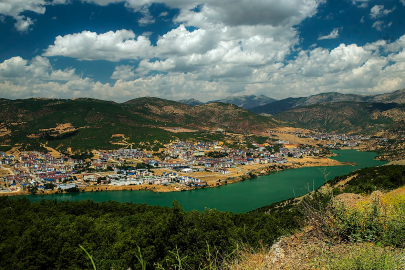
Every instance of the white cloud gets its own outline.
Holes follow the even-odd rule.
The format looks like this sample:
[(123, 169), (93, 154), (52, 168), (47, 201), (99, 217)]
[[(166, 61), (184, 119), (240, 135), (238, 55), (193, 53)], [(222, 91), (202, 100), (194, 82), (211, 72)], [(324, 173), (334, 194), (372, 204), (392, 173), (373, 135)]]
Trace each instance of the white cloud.
[(135, 70), (139, 73), (147, 74), (150, 71), (159, 71), (163, 72), (168, 71), (174, 69), (176, 65), (175, 64), (174, 60), (170, 59), (168, 59), (164, 61), (160, 61), (150, 62), (147, 60), (142, 60), (139, 64), (138, 68)]
[[(140, 36), (136, 38), (132, 31), (124, 30), (99, 34), (87, 31), (65, 36), (58, 36), (53, 44), (46, 49), (44, 56), (64, 56), (71, 57), (81, 60), (100, 60), (119, 61), (123, 59), (129, 59), (144, 60), (141, 67), (135, 71), (143, 74), (149, 70), (158, 70), (184, 72), (200, 70), (212, 71), (216, 66), (225, 68), (224, 74), (228, 74), (230, 69), (238, 73), (235, 69), (246, 69), (241, 65), (246, 65), (250, 68), (276, 61), (282, 61), (299, 43), (298, 33), (294, 27), (303, 20), (315, 14), (319, 5), (323, 1), (313, 0), (258, 0), (254, 2), (243, 0), (237, 6), (230, 0), (218, 1), (208, 0), (200, 7), (200, 11), (189, 10), (202, 3), (196, 0), (170, 0), (163, 2), (170, 7), (181, 9), (179, 15), (173, 20), (180, 25), (161, 36), (157, 40), (156, 46), (152, 46), (148, 36)], [(141, 1), (125, 1), (126, 6), (140, 12), (152, 3), (148, 0)], [(96, 4), (104, 5), (118, 1), (101, 1)], [(193, 31), (187, 30), (189, 26), (198, 27)], [(149, 60), (157, 57), (159, 61)]]
[[(165, 12), (161, 12), (159, 16), (159, 17), (163, 17), (168, 16), (168, 12), (164, 11)], [(405, 0), (404, 0), (404, 1), (405, 1)]]
[(376, 19), (384, 16), (387, 15), (392, 12), (396, 9), (396, 6), (394, 6), (391, 10), (387, 9), (384, 9), (384, 5), (375, 5), (371, 10), (370, 17), (374, 19)]
[(28, 32), (29, 28), (34, 22), (30, 17), (26, 17), (19, 14), (25, 11), (31, 11), (38, 14), (45, 14), (45, 8), (46, 2), (43, 0), (4, 0), (0, 2), (0, 14), (13, 17), (15, 20), (15, 27), (18, 31), (23, 32)]
[[(208, 0), (203, 3), (198, 0), (160, 0), (170, 7), (180, 9), (179, 15), (173, 19), (177, 27), (158, 37), (156, 45), (152, 45), (148, 32), (138, 36), (128, 29), (99, 33), (85, 31), (57, 37), (52, 45), (45, 50), (43, 56), (29, 61), (18, 57), (9, 59), (0, 64), (0, 94), (5, 97), (27, 97), (33, 88), (36, 96), (69, 98), (83, 96), (120, 101), (146, 95), (178, 100), (192, 97), (205, 101), (235, 94), (264, 94), (276, 98), (307, 95), (333, 91), (363, 93), (375, 93), (391, 91), (405, 87), (405, 35), (391, 44), (381, 40), (362, 46), (354, 44), (342, 44), (330, 50), (312, 46), (307, 50), (299, 49), (300, 37), (295, 26), (316, 13), (321, 1), (288, 0), (284, 1), (266, 0), (249, 1), (241, 0), (239, 6), (230, 0), (219, 1)], [(139, 64), (134, 66), (117, 64), (110, 77), (116, 81), (112, 84), (105, 84), (75, 75), (75, 69), (54, 70), (45, 56), (64, 56), (82, 60), (105, 60), (117, 62), (124, 59), (136, 59)], [(121, 2), (134, 11), (148, 15), (152, 0), (101, 0), (95, 2), (99, 5)], [(340, 27), (319, 39), (338, 38)], [(294, 60), (286, 60), (293, 50), (298, 53)], [(351, 1), (359, 7), (369, 1)], [(375, 14), (384, 13), (384, 7)], [(389, 27), (382, 22), (379, 27)], [(202, 3), (197, 11), (193, 8)], [(96, 0), (82, 0), (90, 3)]]
[(400, 0), (400, 1), (405, 7), (405, 0)]
[[(360, 21), (362, 23), (364, 23), (364, 17), (363, 15)], [(404, 0), (404, 1), (405, 1), (405, 0)]]
[(0, 3), (0, 14), (13, 17), (15, 21), (15, 26), (16, 30), (22, 32), (26, 32), (30, 30), (30, 26), (34, 24), (36, 20), (33, 20), (29, 17), (21, 15), (22, 12), (29, 11), (39, 14), (44, 14), (46, 10), (46, 5), (51, 5), (66, 4), (70, 3), (70, 0), (55, 0), (51, 1), (39, 0), (2, 0)]
[(133, 70), (134, 66), (124, 65), (119, 66), (115, 67), (115, 71), (113, 73), (111, 77), (111, 79), (120, 80), (130, 80), (135, 78), (136, 76), (136, 75)]
[(45, 8), (46, 2), (43, 0), (2, 0), (0, 4), (0, 14), (11, 16), (15, 18), (25, 11), (30, 11), (34, 12), (38, 14), (44, 14), (45, 12)]
[(19, 16), (16, 18), (15, 27), (16, 29), (21, 32), (26, 32), (30, 30), (30, 26), (34, 24), (35, 21), (31, 20), (31, 18), (23, 16)]
[(136, 59), (140, 57), (150, 57), (150, 42), (145, 36), (138, 36), (135, 40), (135, 35), (132, 31), (124, 30), (119, 30), (115, 32), (111, 31), (98, 35), (97, 33), (86, 31), (76, 34), (56, 37), (54, 44), (48, 47), (43, 54), (45, 56), (63, 56), (75, 58), (81, 60), (98, 60), (103, 59), (111, 61), (119, 61), (123, 59)]
[(368, 4), (369, 0), (352, 0), (352, 3), (358, 7), (360, 8), (364, 8), (368, 7)]
[(2, 63), (0, 63), (0, 81), (3, 80), (18, 82), (32, 81), (33, 80), (37, 82), (41, 80), (49, 80), (68, 81), (79, 77), (75, 74), (75, 69), (58, 70), (54, 70), (48, 59), (44, 57), (38, 56), (34, 57), (30, 62), (18, 56), (6, 60)]
[(392, 22), (391, 22), (387, 24), (386, 25), (383, 21), (379, 20), (375, 22), (374, 22), (372, 26), (374, 28), (378, 31), (382, 31), (383, 29), (391, 26), (392, 24)]
[[(276, 98), (285, 98), (291, 96), (305, 96), (322, 92), (337, 91), (343, 93), (373, 94), (405, 88), (405, 35), (391, 43), (381, 40), (363, 46), (342, 44), (333, 49), (314, 48), (299, 52), (297, 57), (284, 63), (280, 63), (273, 60), (265, 64), (252, 66), (237, 63), (231, 56), (236, 52), (229, 52), (229, 60), (225, 53), (216, 61), (216, 54), (210, 58), (203, 56), (195, 59), (188, 55), (162, 60), (142, 60), (137, 67), (129, 66), (117, 66), (112, 76), (116, 81), (113, 85), (105, 84), (86, 78), (80, 78), (74, 75), (74, 70), (53, 70), (46, 57), (37, 57), (29, 61), (17, 56), (0, 63), (0, 89), (2, 97), (15, 98), (28, 97), (32, 88), (35, 96), (67, 98), (84, 97), (112, 100), (120, 102), (140, 96), (156, 96), (174, 100), (193, 97), (203, 101), (213, 100), (234, 94), (263, 94)], [(178, 69), (188, 61), (200, 67), (194, 70), (188, 69), (187, 73)], [(164, 71), (164, 74), (145, 75), (149, 70)], [(66, 80), (57, 82), (51, 80), (57, 78)], [(225, 51), (229, 48), (224, 44)]]
[(320, 40), (331, 39), (335, 39), (339, 37), (339, 28), (335, 28), (330, 34), (323, 36), (321, 36), (317, 39)]
[(75, 73), (75, 69), (66, 69), (64, 70), (52, 70), (51, 74), (50, 75), (49, 80), (60, 81), (68, 81), (73, 79), (74, 78), (78, 78), (78, 77)]
[(187, 25), (192, 25), (198, 27), (205, 25), (221, 24), (230, 26), (253, 25), (270, 25), (274, 27), (284, 25), (294, 25), (300, 22), (305, 18), (313, 16), (315, 14), (320, 1), (311, 0), (307, 1), (299, 0), (287, 0), (283, 1), (273, 0), (260, 0), (254, 1), (242, 0), (236, 5), (233, 0), (213, 1), (206, 1), (199, 12), (188, 9), (182, 9), (176, 20), (179, 22), (187, 22)]
[(155, 21), (153, 17), (151, 15), (149, 9), (149, 7), (145, 6), (138, 11), (142, 14), (142, 16), (138, 21), (139, 25), (144, 26), (149, 24), (153, 24)]
[(72, 3), (72, 0), (54, 0), (49, 4), (56, 5), (64, 4), (68, 4)]

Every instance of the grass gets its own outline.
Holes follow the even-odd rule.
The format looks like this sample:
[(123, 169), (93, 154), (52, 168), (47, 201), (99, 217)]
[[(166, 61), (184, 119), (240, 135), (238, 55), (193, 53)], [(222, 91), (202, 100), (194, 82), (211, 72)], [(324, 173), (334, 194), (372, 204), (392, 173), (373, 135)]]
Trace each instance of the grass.
[(97, 270), (96, 266), (92, 257), (83, 246), (79, 245), (80, 248), (84, 251), (91, 261), (92, 265), (94, 270)]
[(405, 214), (405, 202), (396, 202), (396, 205), (383, 203), (378, 200), (359, 202), (355, 207), (351, 207), (340, 202), (334, 201), (324, 210), (320, 211), (316, 210), (318, 214), (307, 214), (307, 217), (311, 217), (310, 224), (319, 231), (321, 235), (327, 238), (331, 241), (340, 242), (342, 241), (356, 243), (372, 242), (384, 245), (402, 248), (405, 247), (405, 221), (403, 218)]
[(324, 269), (343, 270), (347, 269), (358, 270), (363, 270), (375, 269), (381, 270), (404, 269), (405, 265), (405, 254), (403, 250), (398, 250), (380, 247), (370, 244), (358, 244), (354, 245), (346, 245), (337, 252), (334, 250), (329, 250), (325, 251), (317, 258), (317, 262), (313, 263), (315, 269)]

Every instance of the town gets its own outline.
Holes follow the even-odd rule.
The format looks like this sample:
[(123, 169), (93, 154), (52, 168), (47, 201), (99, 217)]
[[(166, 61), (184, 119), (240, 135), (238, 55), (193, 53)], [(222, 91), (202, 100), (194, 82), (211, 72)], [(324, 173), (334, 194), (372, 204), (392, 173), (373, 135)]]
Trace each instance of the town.
[[(328, 152), (325, 148), (308, 145), (293, 144), (288, 141), (281, 139), (271, 143), (252, 143), (251, 148), (243, 149), (237, 149), (231, 148), (221, 141), (206, 142), (202, 141), (193, 142), (183, 141), (178, 141), (167, 144), (164, 148), (157, 152), (150, 152), (139, 149), (122, 149), (111, 151), (92, 151), (92, 158), (78, 159), (66, 156), (55, 157), (49, 153), (26, 151), (13, 155), (0, 152), (0, 164), (3, 174), (0, 178), (1, 192), (8, 192), (27, 191), (34, 192), (54, 191), (65, 192), (77, 191), (89, 187), (105, 186), (107, 189), (128, 186), (152, 186), (171, 186), (178, 190), (212, 186), (232, 176), (241, 176), (260, 166), (272, 166), (293, 164), (306, 157), (317, 157)], [(370, 139), (366, 137), (347, 135), (304, 133), (296, 131), (290, 133), (299, 138), (310, 138), (316, 141), (325, 140), (330, 142), (324, 145), (329, 148), (346, 147), (355, 147)], [(273, 130), (268, 132), (273, 134)]]

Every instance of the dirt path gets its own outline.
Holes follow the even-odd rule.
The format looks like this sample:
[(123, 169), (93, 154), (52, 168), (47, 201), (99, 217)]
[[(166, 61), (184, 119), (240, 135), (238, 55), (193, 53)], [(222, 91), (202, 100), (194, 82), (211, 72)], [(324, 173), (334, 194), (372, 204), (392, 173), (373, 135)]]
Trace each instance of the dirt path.
[(41, 146), (47, 149), (52, 156), (56, 158), (60, 158), (62, 155), (61, 153), (56, 150), (52, 148), (47, 146), (47, 142), (46, 144), (42, 144), (41, 142)]

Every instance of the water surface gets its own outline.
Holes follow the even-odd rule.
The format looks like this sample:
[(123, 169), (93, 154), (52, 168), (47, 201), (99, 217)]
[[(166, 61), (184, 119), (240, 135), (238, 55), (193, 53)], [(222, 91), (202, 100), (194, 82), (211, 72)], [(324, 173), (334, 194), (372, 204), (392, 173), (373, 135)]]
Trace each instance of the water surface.
[(331, 179), (337, 176), (344, 175), (361, 168), (382, 165), (387, 162), (374, 160), (373, 159), (377, 154), (373, 152), (362, 152), (354, 150), (339, 150), (335, 151), (339, 156), (332, 158), (339, 161), (356, 163), (356, 166), (349, 165), (345, 166), (319, 167), (310, 167), (273, 172), (269, 175), (256, 178), (237, 183), (214, 188), (178, 192), (162, 193), (156, 193), (149, 191), (126, 191), (88, 192), (68, 194), (36, 195), (26, 195), (32, 201), (40, 201), (41, 199), (74, 200), (84, 200), (89, 199), (99, 202), (112, 200), (120, 202), (147, 203), (151, 205), (170, 206), (173, 200), (178, 200), (186, 211), (196, 209), (200, 211), (206, 208), (215, 208), (222, 211), (230, 211), (235, 213), (248, 211), (283, 200), (293, 197), (302, 195), (306, 193), (308, 189), (316, 188), (322, 185), (325, 181), (324, 173), (328, 174), (327, 179)]

